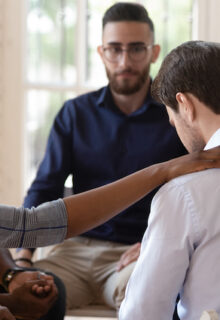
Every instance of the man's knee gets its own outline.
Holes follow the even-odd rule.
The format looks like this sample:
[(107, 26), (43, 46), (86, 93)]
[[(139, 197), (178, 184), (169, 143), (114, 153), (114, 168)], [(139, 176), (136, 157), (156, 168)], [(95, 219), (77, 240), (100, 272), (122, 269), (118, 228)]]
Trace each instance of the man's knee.
[(135, 265), (135, 262), (130, 264), (118, 272), (116, 272), (111, 276), (110, 276), (105, 285), (104, 292), (104, 298), (106, 303), (117, 310), (119, 309), (122, 301), (123, 301), (127, 284)]
[(121, 270), (118, 275), (118, 281), (116, 285), (114, 296), (115, 305), (117, 310), (119, 309), (121, 304), (123, 300), (125, 295), (125, 291), (127, 286), (128, 281), (134, 268), (135, 264), (135, 262), (133, 262)]

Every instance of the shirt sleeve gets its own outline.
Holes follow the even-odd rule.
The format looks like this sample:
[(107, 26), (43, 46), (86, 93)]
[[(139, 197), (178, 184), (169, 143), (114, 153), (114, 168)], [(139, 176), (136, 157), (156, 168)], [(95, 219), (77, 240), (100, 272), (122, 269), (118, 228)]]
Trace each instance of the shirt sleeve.
[(63, 201), (60, 199), (55, 201), (49, 202), (39, 206), (37, 208), (33, 207), (31, 209), (17, 208), (10, 206), (0, 205), (0, 246), (7, 248), (16, 248), (21, 246), (25, 248), (34, 247), (40, 247), (62, 242), (65, 238), (67, 230), (67, 214), (65, 205)]
[(169, 183), (161, 188), (154, 198), (152, 203), (148, 229), (146, 231), (142, 242), (141, 253), (127, 287), (125, 298), (121, 306), (119, 317), (120, 320), (131, 320), (135, 319), (142, 320), (154, 319), (161, 320), (168, 320), (172, 319), (177, 296), (180, 291), (184, 281), (189, 262), (193, 249), (193, 245), (196, 232), (191, 218), (193, 214), (193, 207), (190, 203), (190, 199), (187, 198), (187, 193), (180, 187), (176, 187), (171, 183)]
[(73, 123), (72, 119), (74, 110), (73, 102), (67, 101), (57, 115), (54, 122), (48, 139), (46, 151), (43, 159), (39, 167), (36, 177), (31, 186), (24, 200), (24, 207), (28, 208), (35, 207), (43, 203), (63, 197), (64, 185), (66, 179), (73, 171), (73, 160), (72, 149), (73, 151), (72, 138), (73, 131), (72, 129)]

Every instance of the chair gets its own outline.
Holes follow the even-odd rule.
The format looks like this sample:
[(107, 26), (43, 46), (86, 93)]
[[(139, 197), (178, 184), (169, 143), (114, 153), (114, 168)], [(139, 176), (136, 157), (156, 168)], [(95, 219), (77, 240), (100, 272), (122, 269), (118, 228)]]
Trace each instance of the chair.
[(66, 315), (66, 316), (77, 317), (95, 317), (100, 318), (117, 319), (116, 310), (110, 308), (110, 307), (103, 305), (92, 305), (92, 304), (87, 306), (79, 308), (78, 308), (71, 310), (67, 310)]

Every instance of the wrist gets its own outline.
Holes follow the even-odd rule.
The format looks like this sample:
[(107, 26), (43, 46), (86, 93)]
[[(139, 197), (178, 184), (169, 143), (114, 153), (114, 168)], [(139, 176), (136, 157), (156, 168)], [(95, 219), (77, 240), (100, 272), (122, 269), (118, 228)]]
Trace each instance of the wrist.
[(14, 259), (14, 262), (18, 265), (20, 264), (16, 262), (18, 262), (25, 263), (26, 265), (26, 263), (30, 265), (28, 266), (33, 266), (33, 264), (32, 260), (28, 258), (21, 257), (19, 258)]
[(25, 271), (25, 269), (20, 267), (13, 267), (15, 268), (10, 268), (6, 270), (2, 277), (2, 281), (1, 279), (2, 285), (6, 291), (7, 293), (9, 290), (9, 286), (12, 281), (16, 276), (17, 274)]
[(158, 164), (158, 169), (162, 182), (161, 180), (162, 184), (163, 184), (167, 182), (172, 179), (172, 167), (167, 164), (169, 163), (165, 162), (163, 162)]
[(151, 167), (147, 167), (147, 171), (148, 170), (150, 170), (150, 175), (148, 171), (149, 176), (152, 181), (152, 184), (156, 186), (157, 187), (167, 182), (170, 178), (169, 179), (170, 173), (170, 169), (166, 162), (161, 162), (163, 163), (159, 163), (149, 166)]

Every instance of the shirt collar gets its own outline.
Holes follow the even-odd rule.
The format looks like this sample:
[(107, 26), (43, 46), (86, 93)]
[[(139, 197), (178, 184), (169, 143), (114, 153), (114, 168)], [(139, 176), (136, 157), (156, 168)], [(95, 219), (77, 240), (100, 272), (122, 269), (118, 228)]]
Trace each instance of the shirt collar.
[(205, 147), (204, 150), (207, 150), (215, 147), (220, 145), (220, 127), (211, 137)]
[(107, 97), (107, 92), (110, 91), (109, 86), (105, 86), (107, 87), (103, 87), (100, 92), (100, 95), (97, 101), (98, 105), (102, 106), (103, 105), (105, 104), (105, 101)]
[[(117, 106), (115, 104), (113, 100), (113, 99), (109, 85), (107, 86), (102, 88), (100, 92), (100, 95), (97, 101), (98, 105), (102, 107), (103, 106), (109, 108), (107, 109), (112, 109), (119, 110)], [(151, 95), (150, 88), (147, 93), (146, 98), (143, 105), (140, 108), (130, 115), (128, 116), (135, 116), (141, 114), (143, 114), (149, 107), (153, 102), (154, 106), (156, 104), (161, 105), (154, 100), (153, 99)], [(150, 86), (152, 82), (152, 80), (151, 79)]]

